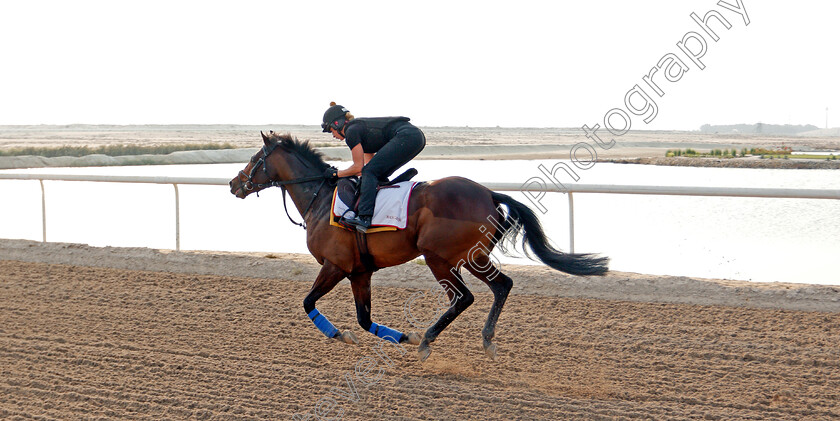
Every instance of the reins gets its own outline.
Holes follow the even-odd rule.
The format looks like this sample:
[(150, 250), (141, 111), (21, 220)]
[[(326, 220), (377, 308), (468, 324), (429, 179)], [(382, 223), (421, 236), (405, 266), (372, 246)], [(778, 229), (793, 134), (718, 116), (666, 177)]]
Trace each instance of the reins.
[(323, 176), (319, 176), (322, 180), (321, 182), (308, 203), (302, 214), (303, 221), (299, 223), (293, 220), (290, 215), (287, 208), (286, 195), (287, 191), (285, 187), (286, 184), (293, 184), (316, 180), (317, 178), (308, 177), (300, 179), (296, 179), (280, 184), (270, 183), (270, 186), (280, 186), (283, 194), (283, 200), (284, 210), (287, 216), (292, 223), (306, 229), (305, 221), (305, 217), (318, 195), (321, 189), (328, 179)]

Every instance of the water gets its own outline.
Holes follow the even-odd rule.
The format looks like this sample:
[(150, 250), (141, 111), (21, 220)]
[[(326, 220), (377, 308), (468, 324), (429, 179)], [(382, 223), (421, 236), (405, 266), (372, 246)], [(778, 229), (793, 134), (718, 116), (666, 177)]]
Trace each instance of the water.
[[(840, 254), (840, 201), (833, 200), (648, 196), (608, 194), (575, 194), (575, 252), (600, 252), (612, 258), (611, 269), (631, 272), (771, 282), (796, 282), (840, 285), (837, 258)], [(48, 241), (85, 243), (97, 246), (135, 246), (170, 249), (175, 247), (174, 188), (170, 185), (148, 185), (109, 183), (46, 182), (47, 197)], [(180, 186), (182, 250), (254, 251), (307, 253), (303, 230), (289, 222), (283, 210), (280, 189), (270, 189), (245, 200), (235, 199), (225, 186)], [(578, 171), (580, 183), (740, 187), (817, 188), (840, 189), (840, 174), (835, 170), (793, 170), (669, 167), (599, 163), (590, 169)], [(485, 182), (511, 182), (519, 184), (539, 175), (538, 164), (551, 168), (559, 161), (447, 161), (421, 160), (411, 164), (420, 171), (419, 180), (459, 175)], [(41, 240), (40, 189), (37, 181), (0, 181), (3, 203), (0, 209), (0, 237)], [(29, 172), (131, 175), (157, 175), (232, 178), (245, 164), (36, 169)], [(548, 211), (540, 217), (550, 238), (560, 249), (569, 250), (567, 195), (549, 194), (541, 201)], [(533, 264), (528, 260), (499, 256), (501, 263)], [(515, 199), (529, 203), (522, 193), (508, 191)], [(289, 212), (297, 220), (301, 219), (292, 205)], [(334, 162), (340, 168), (348, 164)]]

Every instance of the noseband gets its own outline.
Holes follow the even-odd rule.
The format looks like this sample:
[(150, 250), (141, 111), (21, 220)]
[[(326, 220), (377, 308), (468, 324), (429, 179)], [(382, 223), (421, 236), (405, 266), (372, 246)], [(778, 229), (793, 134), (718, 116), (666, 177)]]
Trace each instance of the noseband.
[[(317, 197), (319, 192), (328, 179), (323, 175), (304, 177), (285, 181), (281, 180), (271, 180), (268, 170), (268, 164), (267, 157), (277, 148), (278, 144), (274, 143), (270, 146), (265, 144), (262, 148), (262, 156), (255, 161), (256, 155), (250, 159), (254, 164), (249, 174), (245, 174), (244, 170), (239, 170), (239, 175), (247, 178), (246, 182), (240, 187), (246, 191), (260, 190), (270, 187), (280, 187), (283, 193), (283, 199), (284, 209), (290, 221), (294, 224), (306, 229), (305, 224), (294, 221), (289, 214), (286, 203), (286, 185), (303, 183), (313, 181), (321, 180), (321, 183), (314, 193), (308, 204), (301, 215), (305, 219), (306, 215)], [(269, 182), (267, 183), (255, 183), (254, 178), (260, 165)], [(301, 160), (305, 166), (311, 166), (306, 163)], [(257, 191), (258, 198), (260, 193)], [(299, 160), (301, 159), (295, 155)]]

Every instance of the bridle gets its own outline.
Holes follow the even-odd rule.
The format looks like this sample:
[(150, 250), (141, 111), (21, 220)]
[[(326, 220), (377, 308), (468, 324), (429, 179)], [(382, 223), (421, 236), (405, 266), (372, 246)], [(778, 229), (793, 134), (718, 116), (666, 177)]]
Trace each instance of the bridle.
[[(256, 193), (259, 198), (259, 190), (271, 187), (280, 187), (283, 193), (283, 205), (287, 216), (292, 223), (306, 229), (305, 220), (306, 215), (314, 203), (321, 189), (328, 179), (323, 175), (304, 177), (284, 181), (282, 180), (271, 180), (269, 176), (267, 157), (279, 146), (276, 142), (270, 145), (264, 145), (261, 150), (262, 155), (259, 159), (255, 160), (259, 153), (254, 155), (251, 159), (253, 165), (249, 174), (245, 174), (244, 170), (239, 170), (239, 175), (246, 177), (246, 181), (240, 188), (246, 191), (258, 190)], [(289, 214), (287, 207), (286, 196), (286, 185), (303, 183), (321, 180), (321, 183), (315, 191), (301, 215), (305, 221), (299, 223), (293, 220)], [(260, 165), (269, 182), (267, 183), (255, 183), (254, 178)], [(306, 167), (311, 166), (295, 155)]]
[(243, 169), (239, 171), (239, 176), (245, 176), (247, 180), (242, 186), (243, 189), (247, 191), (252, 191), (255, 187), (261, 189), (273, 186), (272, 182), (262, 184), (253, 182), (253, 179), (256, 175), (259, 167), (262, 166), (263, 171), (268, 178), (267, 156), (271, 154), (276, 148), (278, 144), (272, 144), (270, 149), (268, 145), (263, 146), (261, 150), (262, 155), (255, 163), (255, 159), (260, 153), (256, 154), (251, 158), (250, 162), (254, 163), (249, 174), (245, 174)]

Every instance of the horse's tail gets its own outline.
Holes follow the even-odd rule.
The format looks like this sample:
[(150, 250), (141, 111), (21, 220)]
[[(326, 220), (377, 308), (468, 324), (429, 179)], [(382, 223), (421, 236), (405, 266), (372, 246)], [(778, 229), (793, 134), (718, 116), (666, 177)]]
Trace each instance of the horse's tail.
[(533, 259), (525, 246), (531, 249), (538, 259), (550, 267), (563, 272), (576, 275), (602, 275), (608, 271), (609, 258), (592, 254), (574, 254), (564, 253), (550, 245), (537, 216), (530, 208), (507, 195), (491, 191), (492, 199), (498, 210), (498, 204), (505, 204), (508, 210), (507, 214), (503, 219), (500, 224), (501, 230), (497, 231), (495, 238), (497, 244), (502, 252), (507, 254), (505, 243), (515, 246), (518, 235), (523, 234), (521, 242), (523, 250), (528, 257)]

